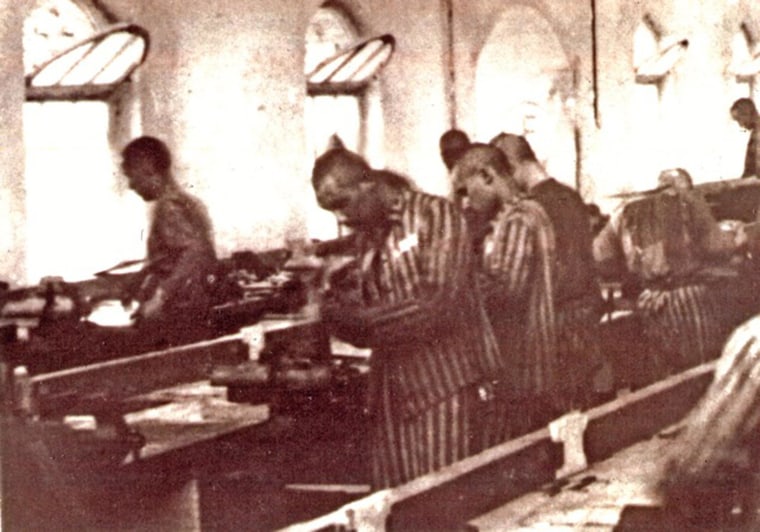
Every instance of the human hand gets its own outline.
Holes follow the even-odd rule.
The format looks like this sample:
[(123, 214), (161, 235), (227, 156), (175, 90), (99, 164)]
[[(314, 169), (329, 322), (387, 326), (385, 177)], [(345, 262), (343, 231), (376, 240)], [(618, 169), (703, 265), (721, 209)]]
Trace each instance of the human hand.
[(736, 227), (734, 234), (734, 244), (736, 249), (741, 249), (747, 246), (749, 241), (747, 233), (743, 224)]
[(165, 302), (165, 291), (160, 287), (156, 289), (151, 298), (141, 303), (134, 315), (135, 318), (141, 320), (146, 320), (155, 319), (159, 317), (163, 309)]

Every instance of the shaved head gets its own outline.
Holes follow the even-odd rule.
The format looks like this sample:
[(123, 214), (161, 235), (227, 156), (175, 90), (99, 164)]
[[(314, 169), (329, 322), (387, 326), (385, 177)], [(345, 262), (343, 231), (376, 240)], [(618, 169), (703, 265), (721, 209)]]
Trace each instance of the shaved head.
[(740, 98), (734, 102), (730, 110), (732, 118), (742, 127), (749, 130), (753, 129), (758, 119), (758, 113), (753, 100), (746, 98)]
[(447, 168), (451, 170), (458, 160), (471, 144), (469, 138), (465, 132), (457, 129), (452, 129), (445, 132), (441, 137), (439, 141), (440, 150), (442, 158)]
[(512, 166), (502, 151), (494, 146), (480, 143), (473, 143), (462, 156), (455, 167), (455, 175), (465, 178), (485, 169), (489, 169), (502, 178), (511, 181), (511, 176), (514, 170)]
[(312, 173), (312, 183), (314, 187), (318, 187), (327, 174), (336, 173), (352, 177), (359, 181), (365, 180), (370, 172), (370, 167), (360, 155), (343, 148), (332, 148), (316, 159)]
[(516, 165), (526, 161), (533, 162), (537, 162), (536, 156), (532, 148), (527, 140), (524, 136), (507, 133), (501, 133), (495, 137), (490, 141), (490, 145), (497, 147), (504, 153), (511, 165)]
[(688, 190), (693, 188), (693, 182), (689, 173), (684, 168), (675, 168), (662, 171), (658, 177), (658, 187), (668, 187), (680, 190)]
[[(472, 226), (482, 226), (488, 220), (492, 219), (500, 209), (504, 202), (511, 201), (518, 197), (519, 189), (511, 174), (512, 168), (504, 155), (499, 149), (489, 145), (478, 143), (474, 143), (464, 154), (454, 168), (453, 174), (455, 191), (459, 203), (465, 211), (474, 215), (468, 219), (475, 221)], [(481, 227), (474, 230), (477, 234)]]

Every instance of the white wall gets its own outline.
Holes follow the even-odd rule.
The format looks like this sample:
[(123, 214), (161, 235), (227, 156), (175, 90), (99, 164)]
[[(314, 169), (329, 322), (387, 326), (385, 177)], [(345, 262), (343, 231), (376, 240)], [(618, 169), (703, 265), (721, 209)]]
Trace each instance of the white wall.
[[(673, 138), (672, 146), (662, 143), (663, 165), (680, 163), (700, 181), (735, 176), (740, 170), (744, 139), (729, 119), (727, 109), (736, 93), (735, 83), (726, 72), (731, 39), (743, 20), (760, 20), (760, 4), (747, 0), (701, 2), (698, 8), (684, 0), (624, 2), (597, 0), (598, 117), (594, 113), (591, 4), (585, 0), (569, 0), (561, 5), (547, 0), (496, 2), (489, 0), (389, 1), (341, 0), (364, 37), (390, 32), (397, 38), (397, 50), (375, 87), (384, 127), (375, 131), (372, 159), (413, 178), (422, 189), (446, 195), (450, 185), (436, 145), (440, 134), (454, 124), (477, 137), (476, 69), (482, 49), (506, 9), (514, 5), (530, 6), (544, 18), (578, 76), (575, 113), (581, 147), (581, 189), (587, 199), (601, 200), (622, 188), (648, 188), (657, 176), (642, 175), (640, 161), (653, 155), (643, 149), (642, 133), (631, 127), (637, 115), (632, 63), (632, 33), (645, 12), (649, 12), (670, 31), (687, 33), (691, 43), (688, 57), (677, 67), (677, 104), (668, 111), (667, 132), (657, 131), (658, 138)], [(304, 132), (305, 81), (303, 73), (304, 31), (320, 1), (220, 0), (213, 2), (189, 0), (103, 0), (119, 19), (138, 22), (150, 32), (152, 44), (149, 58), (140, 71), (133, 91), (143, 132), (165, 138), (176, 156), (176, 172), (181, 183), (207, 203), (215, 223), (218, 249), (222, 256), (239, 249), (265, 249), (284, 245), (286, 238), (306, 236), (306, 207), (314, 204)], [(21, 113), (23, 98), (20, 54), (9, 54), (3, 63), (2, 115), (8, 149), (1, 151), (2, 206), (11, 214), (0, 221), (2, 243), (9, 251), (2, 260), (6, 277), (23, 277), (25, 231)], [(3, 0), (0, 38), (5, 50), (21, 50), (21, 3)], [(449, 80), (446, 5), (453, 6), (454, 80)], [(122, 132), (113, 148), (117, 151), (126, 140)], [(447, 91), (452, 85), (455, 91), (451, 100)]]
[(3, 51), (3, 59), (0, 63), (0, 124), (3, 139), (0, 154), (0, 240), (0, 279), (16, 284), (25, 282), (25, 190), (23, 181), (24, 169), (24, 150), (22, 130), (22, 107), (24, 100), (23, 67), (22, 44), (22, 21), (27, 5), (27, 1), (11, 0), (0, 0), (0, 47)]
[(303, 105), (305, 90), (303, 75), (303, 36), (301, 32), (306, 25), (306, 15), (301, 5), (294, 2), (253, 2), (241, 0), (213, 2), (144, 2), (136, 9), (128, 2), (112, 7), (118, 15), (142, 25), (151, 33), (151, 55), (141, 69), (137, 94), (141, 101), (144, 133), (158, 136), (167, 140), (175, 156), (175, 172), (180, 182), (191, 192), (204, 200), (214, 221), (218, 251), (223, 257), (238, 249), (265, 249), (282, 245), (286, 237), (305, 235), (302, 202), (312, 199), (308, 171), (304, 163)]

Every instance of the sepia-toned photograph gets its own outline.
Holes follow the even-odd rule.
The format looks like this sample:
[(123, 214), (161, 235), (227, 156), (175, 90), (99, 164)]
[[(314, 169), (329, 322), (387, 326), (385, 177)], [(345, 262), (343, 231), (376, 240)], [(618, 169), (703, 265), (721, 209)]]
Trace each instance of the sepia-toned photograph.
[(0, 529), (10, 531), (289, 531), (754, 531), (760, 529), (760, 67), (760, 3), (753, 0), (117, 0), (0, 0), (0, 113), (5, 130), (0, 163)]

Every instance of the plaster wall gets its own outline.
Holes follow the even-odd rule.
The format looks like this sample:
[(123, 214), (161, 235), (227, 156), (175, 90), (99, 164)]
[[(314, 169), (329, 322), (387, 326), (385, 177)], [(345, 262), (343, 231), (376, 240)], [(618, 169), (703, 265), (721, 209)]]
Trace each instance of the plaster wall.
[(3, 140), (0, 152), (0, 210), (3, 214), (0, 218), (0, 269), (3, 280), (16, 284), (25, 281), (25, 220), (24, 155), (22, 109), (24, 98), (24, 86), (23, 77), (18, 74), (23, 71), (22, 40), (22, 24), (27, 2), (14, 0), (0, 0), (0, 46), (2, 61), (0, 61), (0, 124)]

